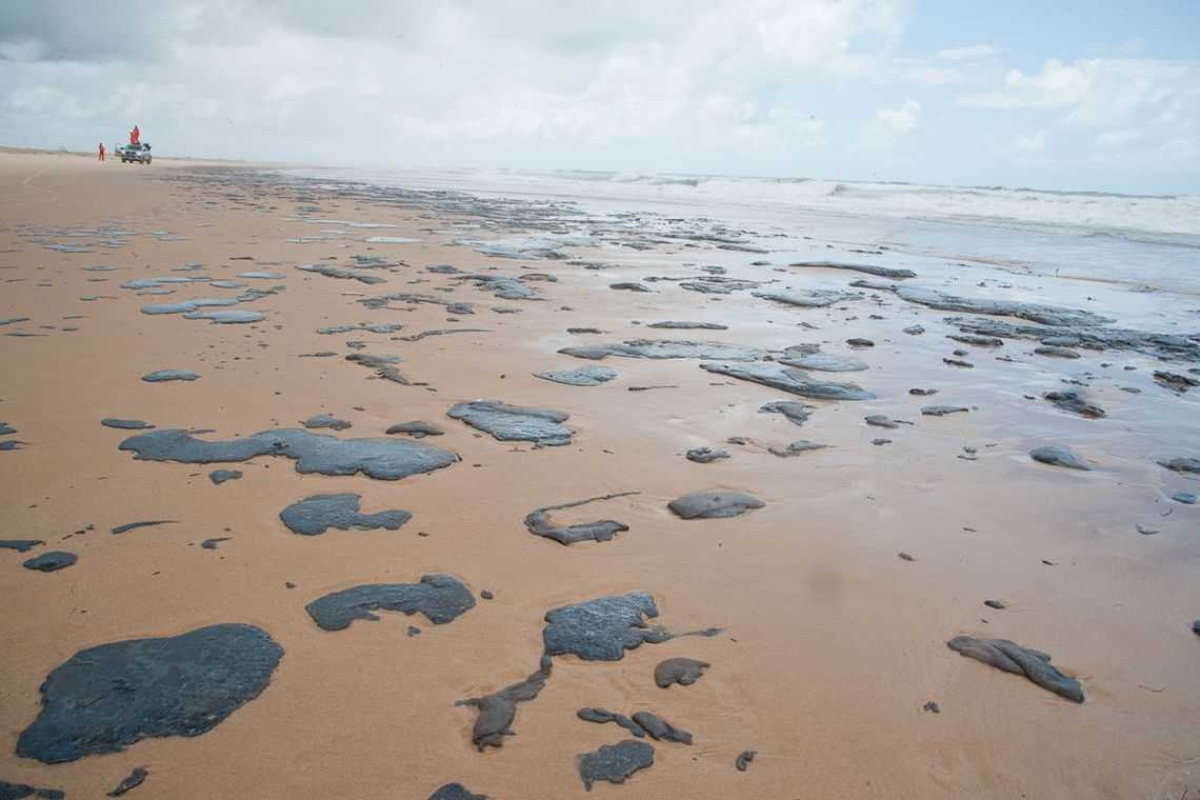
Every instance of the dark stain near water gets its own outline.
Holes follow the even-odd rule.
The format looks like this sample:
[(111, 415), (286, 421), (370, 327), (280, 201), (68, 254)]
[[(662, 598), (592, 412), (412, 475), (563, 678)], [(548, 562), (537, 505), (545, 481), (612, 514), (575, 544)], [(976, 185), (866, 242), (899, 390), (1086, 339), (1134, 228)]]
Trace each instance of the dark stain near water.
[[(392, 338), (397, 341), (415, 342), (432, 337), (438, 337), (459, 334), (491, 332), (489, 329), (469, 328), (457, 328), (453, 329), (430, 329), (414, 334)], [(460, 306), (469, 306), (469, 304), (452, 304), (447, 305), (447, 313), (462, 315), (464, 311)], [(473, 313), (472, 310), (465, 313)]]
[(411, 513), (403, 510), (387, 510), (371, 514), (359, 513), (361, 498), (357, 493), (313, 495), (289, 506), (279, 513), (280, 519), (293, 533), (309, 536), (324, 534), (329, 528), (347, 531), (352, 529), (363, 530), (385, 529), (397, 530), (412, 517)]
[(844, 372), (863, 371), (869, 368), (868, 364), (856, 358), (833, 355), (821, 352), (818, 345), (801, 345), (787, 348), (777, 362), (782, 364), (800, 369), (833, 372)]
[(815, 380), (801, 370), (776, 363), (744, 364), (707, 361), (698, 365), (706, 371), (764, 385), (811, 399), (860, 401), (874, 399), (875, 395), (855, 384)]
[(215, 485), (220, 485), (227, 481), (239, 479), (243, 477), (243, 472), (239, 470), (221, 469), (210, 471), (208, 475), (211, 482)]
[(789, 267), (824, 269), (860, 272), (878, 277), (900, 280), (917, 277), (916, 273), (911, 270), (900, 268), (892, 268), (875, 265), (824, 261), (815, 261), (813, 262), (798, 262), (789, 264)]
[(172, 736), (195, 736), (208, 732), (265, 689), (284, 652), (264, 630), (245, 624), (219, 624), (187, 632), (178, 636), (120, 641), (82, 650), (52, 671), (41, 686), (42, 707), (37, 719), (18, 736), (16, 755), (50, 764), (73, 761), (89, 755), (119, 752), (142, 739)]
[(993, 348), (1003, 346), (1003, 340), (997, 337), (989, 336), (983, 336), (975, 334), (953, 334), (946, 337), (951, 340), (978, 347), (982, 347)]
[(958, 413), (969, 413), (969, 409), (961, 406), (939, 405), (929, 405), (920, 407), (921, 415), (928, 416), (940, 417)]
[(369, 369), (375, 370), (377, 377), (402, 385), (411, 385), (409, 379), (394, 365), (403, 361), (399, 356), (372, 354), (361, 352), (345, 355), (345, 360), (356, 363)]
[[(205, 276), (162, 276), (154, 278), (133, 279), (121, 284), (119, 288), (137, 290), (161, 288), (165, 284), (179, 285), (183, 284), (202, 283), (210, 280)], [(180, 310), (190, 310), (203, 305), (210, 301), (219, 300), (223, 302), (217, 304), (232, 305), (229, 298), (202, 298), (192, 302), (190, 308)], [(176, 313), (174, 312), (156, 311), (146, 313)]]
[(1046, 464), (1084, 471), (1092, 470), (1080, 457), (1068, 448), (1061, 446), (1049, 445), (1039, 447), (1030, 451), (1029, 455), (1035, 461)]
[(476, 601), (470, 589), (459, 579), (445, 574), (424, 575), (417, 584), (368, 584), (325, 595), (305, 605), (306, 610), (319, 627), (327, 631), (345, 630), (354, 620), (378, 621), (379, 617), (372, 612), (380, 609), (404, 612), (407, 616), (420, 612), (434, 625), (446, 624), (475, 607)]
[(622, 784), (631, 776), (638, 771), (652, 766), (654, 762), (654, 749), (649, 743), (634, 740), (626, 740), (613, 745), (603, 745), (596, 751), (580, 755), (577, 760), (577, 766), (586, 790), (591, 791), (593, 784), (598, 781), (604, 781), (615, 784)]
[(62, 800), (67, 796), (63, 790), (36, 787), (26, 784), (11, 783), (0, 779), (0, 800), (24, 800), (28, 798), (36, 798), (40, 800)]
[[(687, 321), (661, 321), (645, 326), (652, 329), (661, 329), (684, 330), (688, 329), (711, 330), (728, 330), (728, 326), (723, 324)], [(590, 332), (599, 333), (598, 329)]]
[(221, 298), (202, 298), (174, 303), (164, 303), (148, 305), (141, 308), (142, 313), (151, 316), (188, 313), (195, 312), (202, 308), (213, 307), (224, 307), (237, 305), (239, 301), (235, 298), (229, 297)]
[[(1057, 347), (1080, 347), (1095, 351), (1111, 349), (1129, 350), (1168, 360), (1200, 361), (1200, 341), (1174, 333), (1159, 333), (1112, 327), (1102, 318), (1074, 318), (1054, 314), (1034, 321), (1039, 324), (1025, 324), (996, 319), (956, 317), (946, 318), (946, 322), (959, 328), (961, 332), (993, 337), (1037, 340), (1043, 345)], [(1073, 315), (1090, 313), (1067, 310)]]
[(452, 783), (444, 785), (435, 791), (427, 800), (490, 800), (486, 795), (475, 794), (470, 791), (460, 783)]
[(22, 553), (27, 552), (34, 547), (44, 544), (44, 540), (28, 539), (13, 539), (9, 540), (0, 540), (0, 549), (10, 549)]
[(633, 722), (642, 727), (652, 739), (673, 742), (688, 745), (693, 744), (693, 737), (691, 733), (675, 726), (654, 714), (647, 711), (634, 712), (632, 718)]
[(701, 447), (687, 450), (685, 456), (688, 460), (695, 463), (706, 464), (713, 463), (717, 461), (731, 458), (731, 454), (725, 450), (715, 450), (709, 447)]
[(775, 413), (780, 414), (797, 426), (803, 425), (809, 418), (815, 407), (798, 401), (781, 400), (767, 403), (759, 408), (759, 413)]
[(267, 317), (262, 312), (243, 310), (218, 310), (214, 311), (196, 311), (184, 314), (184, 318), (190, 320), (207, 320), (214, 324), (249, 324), (261, 321)]
[(330, 278), (350, 280), (355, 280), (368, 285), (375, 285), (387, 282), (385, 277), (373, 274), (358, 272), (349, 269), (345, 269), (332, 265), (316, 264), (297, 265), (298, 270), (322, 275)]
[(388, 427), (385, 431), (386, 435), (404, 434), (416, 439), (420, 439), (429, 436), (439, 436), (444, 435), (444, 431), (440, 427), (435, 424), (418, 420), (414, 420), (406, 422), (397, 423)]
[(326, 428), (338, 431), (345, 430), (352, 427), (352, 423), (327, 413), (315, 415), (301, 422), (304, 427), (310, 429), (317, 429)]
[(490, 434), (499, 441), (530, 441), (545, 446), (556, 446), (569, 444), (574, 433), (572, 429), (560, 424), (568, 419), (569, 415), (559, 411), (514, 406), (492, 401), (473, 401), (456, 405), (447, 412), (451, 418), (458, 419), (475, 428)]
[(1164, 468), (1182, 474), (1195, 474), (1200, 475), (1200, 458), (1184, 457), (1178, 457), (1176, 458), (1160, 460), (1157, 463)]
[(132, 430), (151, 429), (156, 426), (141, 420), (117, 418), (105, 418), (100, 421), (103, 426), (116, 429)]
[(1086, 400), (1082, 394), (1073, 390), (1045, 392), (1042, 397), (1062, 410), (1090, 419), (1100, 419), (1107, 416), (1106, 411), (1097, 405)]
[(560, 349), (558, 353), (589, 360), (600, 360), (610, 356), (653, 360), (672, 359), (687, 359), (741, 361), (756, 361), (764, 357), (764, 351), (739, 345), (720, 342), (705, 342), (635, 339), (615, 344), (574, 346)]
[(653, 598), (646, 592), (634, 592), (624, 595), (607, 596), (550, 610), (546, 613), (543, 639), (545, 654), (552, 656), (571, 654), (585, 660), (614, 661), (622, 659), (626, 650), (636, 648), (646, 642), (657, 643), (669, 640), (672, 636), (663, 629), (646, 626), (645, 620), (656, 618), (659, 613)]
[(419, 442), (395, 439), (342, 439), (293, 428), (265, 431), (235, 439), (211, 442), (199, 439), (182, 429), (158, 430), (126, 439), (120, 445), (120, 450), (133, 451), (138, 460), (167, 461), (196, 464), (242, 462), (260, 456), (281, 456), (295, 460), (297, 472), (340, 476), (362, 473), (369, 477), (382, 480), (396, 480), (415, 474), (429, 472), (452, 465), (459, 460), (457, 454)]
[(48, 573), (58, 571), (74, 565), (79, 558), (74, 554), (64, 551), (48, 551), (23, 562), (23, 566), (27, 569)]
[(528, 279), (528, 275), (517, 278), (479, 274), (465, 274), (456, 276), (455, 280), (472, 282), (478, 287), (492, 292), (495, 297), (505, 300), (536, 300), (541, 299), (535, 290), (521, 282)]
[(157, 526), (167, 524), (175, 524), (179, 522), (178, 520), (149, 520), (145, 521), (138, 521), (124, 524), (111, 528), (111, 534), (122, 534), (139, 528)]
[(649, 737), (655, 740), (669, 741), (689, 745), (693, 744), (693, 737), (690, 732), (676, 727), (651, 712), (641, 711), (634, 713), (632, 718), (601, 708), (584, 708), (577, 711), (577, 716), (583, 720), (598, 723), (614, 722), (639, 738)]
[(535, 373), (535, 377), (545, 380), (566, 385), (590, 387), (599, 385), (617, 378), (617, 371), (605, 367), (595, 366), (587, 366), (569, 370), (550, 371)]
[(114, 789), (107, 793), (107, 797), (119, 797), (143, 784), (149, 774), (148, 770), (142, 767), (135, 767)]
[(563, 545), (569, 545), (584, 541), (602, 542), (611, 540), (616, 533), (630, 530), (624, 523), (612, 520), (603, 520), (575, 524), (564, 526), (556, 524), (551, 520), (548, 512), (580, 507), (587, 504), (640, 494), (635, 491), (607, 495), (536, 509), (525, 517), (524, 523), (528, 530), (535, 535), (554, 540)]
[(710, 667), (709, 663), (686, 657), (675, 657), (664, 660), (657, 665), (654, 671), (654, 678), (656, 685), (660, 688), (667, 688), (675, 684), (686, 686), (692, 685), (701, 677), (706, 669)]
[(721, 491), (707, 491), (685, 495), (669, 502), (668, 508), (679, 517), (686, 520), (697, 519), (723, 519), (738, 516), (750, 510), (763, 508), (766, 504), (761, 500), (745, 493)]
[(194, 381), (201, 377), (197, 373), (185, 370), (175, 369), (166, 369), (152, 372), (142, 376), (142, 380), (146, 382), (190, 381)]
[(645, 621), (658, 617), (658, 610), (652, 597), (644, 592), (632, 592), (625, 595), (607, 596), (550, 610), (544, 616), (543, 643), (544, 647), (539, 669), (523, 680), (492, 694), (461, 701), (457, 704), (476, 707), (480, 710), (473, 729), (472, 739), (478, 749), (501, 746), (505, 736), (511, 735), (518, 704), (536, 699), (551, 674), (553, 657), (570, 654), (585, 660), (614, 661), (622, 659), (626, 650), (638, 647), (644, 643), (659, 643), (682, 636), (716, 636), (721, 630), (716, 628), (674, 634), (661, 627), (649, 627)]
[(480, 752), (489, 747), (501, 747), (505, 736), (515, 735), (511, 726), (515, 720), (517, 704), (534, 700), (544, 687), (551, 674), (552, 664), (549, 655), (543, 655), (539, 669), (523, 680), (491, 694), (459, 701), (454, 705), (474, 707), (479, 711), (472, 729), (472, 742)]
[(1179, 394), (1184, 394), (1190, 389), (1200, 386), (1200, 380), (1195, 379), (1188, 376), (1163, 370), (1158, 370), (1153, 373), (1153, 378), (1156, 383)]
[(851, 293), (832, 290), (811, 290), (803, 293), (785, 292), (756, 292), (752, 293), (754, 297), (798, 308), (825, 308), (844, 301), (862, 299), (863, 295), (858, 293)]
[(961, 297), (918, 286), (902, 286), (897, 289), (898, 296), (907, 301), (939, 310), (996, 316), (1013, 317), (1053, 327), (1096, 326), (1112, 322), (1108, 318), (1083, 310), (1016, 301)]
[(716, 277), (708, 276), (694, 279), (681, 281), (678, 285), (684, 290), (711, 295), (728, 295), (738, 291), (744, 291), (762, 285), (762, 282), (725, 277)]
[(982, 639), (969, 636), (958, 636), (946, 643), (949, 648), (965, 656), (1013, 674), (1021, 675), (1037, 685), (1075, 703), (1084, 703), (1084, 695), (1078, 681), (1063, 674), (1050, 664), (1051, 656), (1043, 652), (1030, 649), (1005, 639)]
[(580, 708), (576, 713), (577, 717), (585, 721), (601, 724), (608, 723), (614, 723), (639, 738), (645, 738), (646, 732), (644, 728), (625, 715), (602, 708), (590, 707)]

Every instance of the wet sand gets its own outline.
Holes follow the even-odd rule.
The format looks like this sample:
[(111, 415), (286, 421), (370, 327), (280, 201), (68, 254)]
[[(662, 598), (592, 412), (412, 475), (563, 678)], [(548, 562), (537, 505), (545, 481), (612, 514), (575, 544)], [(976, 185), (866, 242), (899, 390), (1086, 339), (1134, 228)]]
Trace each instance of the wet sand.
[[(575, 757), (629, 737), (621, 729), (579, 720), (580, 707), (652, 712), (694, 735), (694, 745), (654, 741), (654, 764), (620, 785), (596, 784), (595, 797), (1177, 798), (1200, 793), (1200, 644), (1190, 625), (1200, 614), (1200, 510), (1169, 499), (1198, 481), (1156, 465), (1156, 459), (1200, 456), (1200, 388), (1178, 394), (1151, 380), (1156, 368), (1186, 375), (1198, 365), (1115, 348), (1069, 360), (1033, 355), (1037, 340), (1009, 339), (993, 350), (948, 340), (950, 314), (849, 284), (867, 274), (789, 266), (773, 255), (718, 248), (716, 241), (665, 241), (650, 248), (570, 247), (570, 256), (607, 265), (595, 271), (565, 260), (491, 257), (454, 240), (528, 234), (513, 219), (416, 195), (390, 197), (255, 177), (244, 167), (97, 164), (81, 157), (0, 153), (0, 318), (29, 318), (0, 327), (0, 416), (21, 446), (0, 454), (5, 539), (45, 540), (26, 554), (1, 549), (0, 779), (98, 797), (139, 766), (150, 773), (132, 797), (424, 798), (451, 781), (497, 799), (585, 796)], [(39, 715), (39, 686), (50, 671), (83, 648), (134, 638), (173, 636), (218, 623), (246, 623), (264, 629), (285, 652), (266, 689), (202, 736), (145, 739), (120, 752), (49, 766), (15, 756), (17, 737)], [(228, 465), (138, 461), (118, 444), (145, 431), (102, 427), (101, 418), (139, 419), (160, 428), (209, 429), (208, 441), (291, 427), (324, 412), (353, 427), (311, 431), (344, 439), (378, 437), (399, 421), (428, 420), (445, 432), (419, 441), (460, 455), (455, 465), (396, 481), (299, 473), (292, 459), (266, 456)], [(538, 669), (546, 610), (637, 589), (652, 595), (670, 632), (721, 627), (721, 635), (648, 643), (609, 663), (559, 656), (540, 696), (521, 705), (503, 747), (478, 753), (470, 738), (476, 712), (455, 702), (496, 692)], [(812, 400), (701, 369), (697, 359), (572, 358), (558, 349), (644, 338), (720, 342), (777, 353), (804, 342), (869, 364), (863, 372), (809, 372), (811, 378), (860, 384), (874, 401)], [(304, 608), (317, 598), (367, 583), (409, 584), (439, 572), (495, 594), (447, 625), (388, 611), (335, 632), (320, 629)], [(1083, 685), (1082, 706), (946, 648), (957, 635), (1006, 638), (1053, 655), (1053, 664)], [(567, 413), (571, 442), (550, 447), (497, 439), (446, 414), (475, 398)], [(278, 517), (281, 510), (313, 494), (358, 493), (363, 514), (402, 508), (413, 517), (397, 529), (294, 535)], [(700, 265), (718, 265), (762, 291), (861, 290), (865, 296), (812, 309), (780, 305), (745, 291), (711, 296), (657, 280), (650, 293), (610, 290), (611, 283), (706, 276)], [(532, 510), (626, 491), (640, 493), (552, 512), (559, 525), (614, 519), (629, 527), (606, 541), (563, 545), (525, 529)], [(766, 506), (729, 519), (679, 519), (666, 505), (684, 494), (716, 489), (751, 494)], [(271, 294), (204, 311), (260, 311), (263, 320), (239, 325), (140, 313), (141, 306), (238, 295), (250, 289)], [(542, 299), (505, 299), (431, 265), (500, 278), (542, 272), (558, 279), (520, 281)], [(1118, 286), (1094, 286), (1087, 310), (1150, 318), (1149, 299)], [(676, 656), (711, 664), (694, 686), (656, 687), (654, 666)], [(944, 291), (996, 297), (947, 265), (911, 280)], [(569, 386), (534, 374), (601, 364), (619, 375), (599, 386)], [(120, 284), (164, 275), (240, 282), (245, 288), (167, 282), (171, 295), (143, 295)], [(1108, 412), (1102, 420), (1071, 415), (1040, 396), (1076, 388)], [(1036, 463), (1027, 453), (1041, 445), (1067, 445), (1093, 468), (1088, 472)], [(428, 302), (367, 308), (358, 300), (405, 292), (474, 305), (470, 316)], [(401, 384), (342, 356), (357, 352), (400, 357)], [(48, 575), (20, 563), (48, 549), (75, 552), (78, 563)], [(827, 244), (809, 229), (823, 258), (850, 261), (871, 241)], [(802, 427), (761, 405), (795, 399), (815, 407)], [(385, 279), (373, 284), (296, 269), (317, 262)], [(785, 459), (767, 450), (802, 438), (830, 446)], [(1064, 298), (1007, 290), (1005, 297), (1083, 307), (1069, 286)], [(665, 319), (717, 323), (729, 330), (650, 330)], [(197, 372), (198, 380), (149, 383), (142, 376), (165, 368)], [(727, 449), (732, 457), (703, 465), (684, 458), (689, 448)], [(401, 331), (318, 334), (318, 328), (389, 324)], [(353, 255), (404, 263), (389, 269), (355, 269)], [(110, 528), (145, 519), (179, 521), (111, 535)], [(217, 485), (207, 475), (217, 468), (241, 469), (244, 477)], [(914, 423), (886, 430), (863, 423), (872, 414)], [(929, 404), (968, 406), (968, 413), (922, 416)], [(454, 327), (487, 331), (399, 339)], [(758, 751), (746, 772), (733, 765), (744, 750)], [(944, 364), (960, 348), (973, 370)], [(364, 229), (329, 220), (394, 225)], [(259, 270), (282, 278), (238, 278)]]

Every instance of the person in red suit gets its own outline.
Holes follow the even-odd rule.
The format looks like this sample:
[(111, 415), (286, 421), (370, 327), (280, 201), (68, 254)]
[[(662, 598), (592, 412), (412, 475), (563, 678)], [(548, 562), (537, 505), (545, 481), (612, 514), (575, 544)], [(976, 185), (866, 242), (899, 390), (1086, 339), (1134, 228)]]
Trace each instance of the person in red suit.
[(104, 144), (100, 143), (98, 147), (98, 161), (104, 162), (106, 159), (106, 150)]
[(139, 126), (135, 125), (131, 132), (130, 137), (130, 143), (135, 145), (140, 143), (140, 131)]

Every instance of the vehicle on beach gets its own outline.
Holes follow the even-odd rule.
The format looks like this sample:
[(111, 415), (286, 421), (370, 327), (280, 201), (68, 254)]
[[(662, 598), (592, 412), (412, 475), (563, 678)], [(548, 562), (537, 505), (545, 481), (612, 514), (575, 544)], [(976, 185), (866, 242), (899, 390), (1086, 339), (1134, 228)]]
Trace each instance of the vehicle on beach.
[(122, 163), (134, 162), (148, 165), (152, 162), (151, 147), (149, 144), (140, 143), (136, 144), (128, 144), (118, 149), (120, 157)]

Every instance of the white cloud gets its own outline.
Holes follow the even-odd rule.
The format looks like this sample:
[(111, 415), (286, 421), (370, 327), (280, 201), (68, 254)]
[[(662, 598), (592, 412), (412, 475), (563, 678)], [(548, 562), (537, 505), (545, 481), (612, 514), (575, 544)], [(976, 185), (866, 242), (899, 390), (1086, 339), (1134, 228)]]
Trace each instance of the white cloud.
[(965, 95), (959, 98), (960, 105), (978, 108), (1005, 109), (1064, 109), (1068, 111), (1067, 121), (1087, 126), (1102, 127), (1117, 127), (1132, 121), (1175, 121), (1192, 113), (1200, 99), (1200, 67), (1191, 62), (1144, 59), (1089, 59), (1067, 64), (1051, 58), (1039, 74), (1027, 75), (1020, 70), (1012, 70), (1007, 74), (1003, 89), (995, 92)]
[[(1013, 69), (1007, 74), (1001, 90), (961, 96), (958, 102), (964, 107), (994, 110), (1022, 110), (1035, 115), (1054, 115), (1067, 129), (1076, 131), (1072, 156), (1103, 168), (1178, 170), (1200, 169), (1200, 62), (1158, 59), (1079, 59), (1069, 64), (1050, 58), (1039, 73), (1029, 74)], [(1086, 137), (1082, 129), (1099, 129), (1094, 137)]]
[(1048, 139), (1048, 132), (1044, 129), (1040, 129), (1032, 134), (1018, 134), (1012, 142), (1012, 146), (1016, 151), (1026, 153), (1034, 153), (1042, 151), (1044, 149)]
[(1020, 70), (1010, 70), (1006, 76), (1004, 90), (997, 92), (969, 95), (960, 98), (960, 104), (970, 107), (1006, 109), (1031, 108), (1059, 108), (1081, 102), (1090, 91), (1092, 80), (1089, 70), (1076, 66), (1065, 65), (1056, 59), (1047, 61), (1040, 75), (1028, 76)]
[[(357, 0), (353, 14), (331, 14), (325, 0), (237, 0), (166, 7), (126, 29), (114, 15), (99, 15), (87, 30), (79, 26), (92, 6), (79, 0), (48, 0), (37, 4), (0, 4), (0, 132), (11, 143), (33, 143), (50, 136), (55, 144), (121, 135), (136, 121), (161, 152), (322, 161), (358, 152), (402, 164), (453, 163), (524, 166), (604, 166), (607, 157), (665, 165), (668, 158), (718, 170), (728, 154), (814, 148), (828, 144), (825, 116), (809, 106), (810, 88), (839, 86), (875, 74), (904, 29), (906, 0), (662, 0), (653, 4), (624, 0), (570, 7), (553, 0), (427, 3), (416, 0)], [(352, 145), (330, 149), (330, 140)]]
[(909, 133), (917, 127), (917, 118), (921, 109), (921, 104), (912, 99), (908, 99), (900, 109), (881, 109), (876, 112), (875, 122), (879, 123), (893, 134), (900, 135)]
[[(1037, 69), (999, 71), (1003, 43), (976, 43), (900, 59), (906, 26), (931, 25), (947, 13), (905, 0), (614, 0), (585, 4), (546, 0), (356, 0), (353, 13), (331, 13), (329, 0), (227, 0), (160, 3), (151, 14), (101, 14), (86, 0), (0, 0), (0, 143), (90, 149), (99, 138), (115, 142), (136, 122), (160, 153), (328, 163), (350, 160), (386, 166), (511, 166), (715, 172), (869, 175), (975, 183), (1004, 181), (1008, 160), (990, 164), (971, 157), (981, 145), (1006, 153), (1031, 152), (1041, 130), (1052, 131), (1039, 156), (1047, 179), (1078, 185), (1091, 179), (1082, 170), (1051, 177), (1068, 156), (1105, 159), (1094, 180), (1110, 187), (1114, 164), (1143, 186), (1157, 178), (1200, 187), (1200, 63), (1137, 58), (1046, 61)], [(893, 159), (886, 150), (902, 141), (913, 158)]]
[(265, 96), (268, 101), (275, 102), (299, 100), (310, 94), (318, 87), (292, 74), (284, 74), (270, 86), (266, 90)]
[(44, 45), (35, 39), (16, 39), (5, 41), (0, 41), (0, 61), (38, 61), (47, 54)]
[(1103, 132), (1096, 137), (1096, 144), (1101, 147), (1106, 148), (1117, 148), (1124, 147), (1138, 142), (1144, 137), (1140, 131), (1129, 129), (1116, 129)]
[(993, 44), (977, 44), (975, 45), (965, 46), (940, 50), (938, 54), (939, 58), (952, 61), (971, 61), (994, 57), (1004, 53), (1003, 49)]
[(966, 77), (959, 68), (934, 65), (922, 59), (896, 59), (893, 64), (901, 79), (906, 82), (935, 86), (963, 83)]
[(910, 97), (899, 109), (879, 109), (871, 120), (864, 125), (860, 138), (864, 145), (872, 147), (888, 147), (899, 137), (910, 133), (917, 128), (921, 104)]

